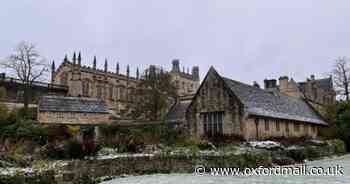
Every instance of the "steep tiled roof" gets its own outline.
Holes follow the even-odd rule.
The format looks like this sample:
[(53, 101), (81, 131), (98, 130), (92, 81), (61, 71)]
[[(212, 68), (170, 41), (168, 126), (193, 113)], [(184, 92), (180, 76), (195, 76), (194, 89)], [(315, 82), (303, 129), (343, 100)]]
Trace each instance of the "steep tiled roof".
[(236, 81), (226, 78), (222, 78), (231, 90), (240, 100), (244, 104), (247, 114), (276, 118), (300, 121), (323, 125), (328, 125), (304, 100), (297, 98), (287, 96), (282, 94), (278, 92), (271, 92)]
[(39, 102), (39, 111), (50, 112), (71, 112), (92, 113), (108, 113), (108, 108), (106, 104), (101, 100), (93, 98), (72, 97), (50, 96), (42, 96)]
[(171, 108), (168, 113), (166, 118), (168, 122), (177, 122), (184, 121), (186, 116), (186, 111), (191, 102), (192, 101), (180, 101)]

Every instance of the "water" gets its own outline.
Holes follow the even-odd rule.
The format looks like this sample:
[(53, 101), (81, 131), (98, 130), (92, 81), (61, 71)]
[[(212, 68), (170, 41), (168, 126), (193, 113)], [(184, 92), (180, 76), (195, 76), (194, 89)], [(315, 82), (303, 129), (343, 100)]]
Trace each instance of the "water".
[(350, 154), (345, 156), (336, 158), (310, 162), (307, 163), (308, 167), (312, 167), (312, 166), (325, 168), (334, 166), (339, 165), (343, 167), (344, 175), (340, 176), (276, 176), (251, 176), (247, 177), (229, 176), (197, 176), (194, 174), (180, 174), (158, 175), (153, 175), (135, 176), (123, 178), (116, 179), (108, 182), (104, 182), (103, 184), (232, 184), (230, 183), (239, 184), (282, 184), (280, 183), (289, 184), (305, 184), (303, 183), (311, 184), (315, 183), (320, 184), (350, 184)]

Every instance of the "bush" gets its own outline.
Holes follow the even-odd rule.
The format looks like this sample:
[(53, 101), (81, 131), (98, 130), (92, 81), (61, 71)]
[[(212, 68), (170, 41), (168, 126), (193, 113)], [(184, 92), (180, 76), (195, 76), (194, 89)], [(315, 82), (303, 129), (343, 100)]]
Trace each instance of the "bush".
[(97, 145), (92, 141), (86, 141), (82, 143), (75, 139), (70, 139), (59, 143), (51, 143), (46, 146), (42, 151), (42, 156), (47, 157), (53, 159), (81, 159), (85, 157), (86, 156), (95, 156), (97, 153), (101, 148), (101, 146)]
[(342, 154), (346, 153), (346, 149), (344, 141), (343, 141), (339, 139), (336, 139), (329, 141), (329, 145), (330, 143), (333, 147), (334, 145), (334, 152), (337, 154)]
[(45, 127), (36, 121), (21, 120), (12, 124), (7, 124), (6, 126), (0, 127), (0, 135), (2, 138), (6, 138), (18, 141), (21, 140), (28, 140), (32, 141), (41, 145), (45, 144), (47, 141), (47, 132)]

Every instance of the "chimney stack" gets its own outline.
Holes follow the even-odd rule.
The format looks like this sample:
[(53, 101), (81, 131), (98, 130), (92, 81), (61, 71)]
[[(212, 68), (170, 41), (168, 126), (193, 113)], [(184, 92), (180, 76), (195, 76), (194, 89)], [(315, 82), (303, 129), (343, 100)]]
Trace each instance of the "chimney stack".
[(266, 90), (271, 89), (276, 89), (277, 87), (277, 80), (273, 79), (265, 79), (264, 82), (264, 87)]

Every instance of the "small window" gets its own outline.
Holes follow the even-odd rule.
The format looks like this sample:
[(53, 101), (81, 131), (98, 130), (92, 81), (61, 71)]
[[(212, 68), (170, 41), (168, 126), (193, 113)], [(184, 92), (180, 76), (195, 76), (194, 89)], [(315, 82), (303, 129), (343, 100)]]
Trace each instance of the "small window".
[(269, 120), (267, 119), (265, 119), (265, 131), (269, 131)]

